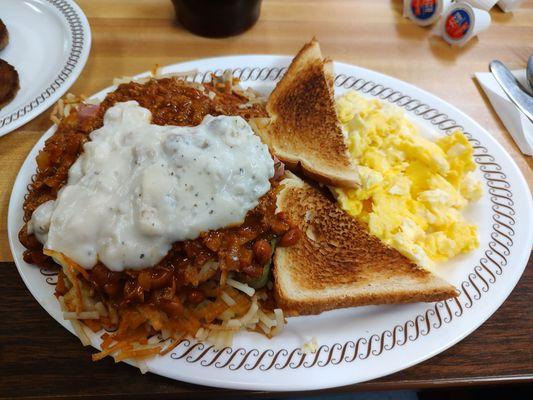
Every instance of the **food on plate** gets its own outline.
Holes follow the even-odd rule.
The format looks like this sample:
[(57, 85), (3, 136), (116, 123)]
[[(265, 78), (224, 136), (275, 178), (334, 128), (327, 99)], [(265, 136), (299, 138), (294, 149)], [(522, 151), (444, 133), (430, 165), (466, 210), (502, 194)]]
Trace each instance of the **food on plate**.
[[(467, 224), (459, 212), (466, 204), (482, 195), (480, 185), (473, 177), (472, 149), (463, 133), (455, 133), (434, 143), (421, 137), (399, 109), (349, 93), (334, 102), (332, 63), (323, 59), (315, 39), (303, 47), (267, 101), (251, 89), (243, 90), (229, 72), (201, 85), (179, 76), (159, 76), (155, 70), (149, 78), (117, 80), (117, 88), (99, 102), (70, 95), (58, 102), (52, 117), (58, 127), (37, 156), (37, 169), (24, 202), (24, 224), (18, 236), (25, 249), (24, 260), (46, 269), (61, 265), (55, 290), (64, 318), (69, 319), (84, 345), (89, 343), (86, 329), (96, 332), (106, 329), (94, 361), (110, 355), (116, 360), (138, 360), (168, 353), (186, 336), (208, 341), (218, 348), (231, 345), (233, 334), (243, 328), (271, 337), (282, 331), (286, 315), (306, 315), (349, 306), (444, 300), (458, 295), (456, 288), (426, 269), (432, 260), (438, 261), (478, 246), (475, 226)], [(302, 171), (307, 181), (296, 176)]]
[(277, 246), (292, 246), (297, 229), (276, 211), (276, 198), (282, 173), (277, 162), (247, 124), (246, 119), (265, 116), (264, 107), (252, 92), (241, 90), (230, 76), (202, 86), (176, 78), (149, 79), (121, 84), (99, 104), (77, 103), (75, 97), (59, 104), (60, 118), (58, 129), (37, 157), (38, 169), (24, 205), (26, 223), (18, 235), (26, 248), (24, 260), (48, 268), (55, 262), (62, 266), (55, 291), (66, 318), (71, 320), (82, 341), (89, 343), (84, 326), (98, 332), (102, 327), (115, 332), (102, 335), (102, 351), (92, 357), (96, 360), (111, 354), (116, 360), (140, 359), (170, 351), (184, 335), (206, 339), (221, 347), (231, 344), (233, 333), (243, 328), (258, 331), (270, 336), (281, 330), (284, 323), (282, 311), (273, 303), (268, 282), (272, 255)]
[(269, 97), (266, 108), (272, 120), (265, 123), (258, 121), (258, 133), (276, 156), (290, 167), (300, 167), (306, 175), (320, 182), (343, 187), (355, 187), (359, 179), (352, 164), (344, 134), (337, 118), (333, 93), (333, 64), (331, 60), (325, 60), (322, 56), (318, 42), (314, 40), (305, 45), (294, 58), (286, 73)]
[(19, 77), (18, 73), (15, 68), (4, 60), (0, 59), (0, 109), (7, 103), (11, 101), (15, 96), (19, 88)]
[(482, 194), (481, 182), (473, 176), (475, 165), (472, 146), (462, 132), (456, 131), (435, 141), (427, 139), (420, 134), (417, 127), (408, 119), (402, 109), (394, 105), (365, 97), (351, 90), (339, 98), (337, 104), (339, 118), (348, 136), (350, 156), (356, 165), (362, 183), (360, 187), (351, 189), (337, 188), (333, 190), (342, 208), (368, 226), (369, 232), (419, 265), (430, 269), (436, 262), (447, 260), (459, 254), (468, 252), (478, 247), (477, 226), (467, 222), (461, 212), (466, 206), (479, 199)]
[(277, 249), (274, 258), (274, 289), (277, 305), (282, 308), (286, 315), (296, 315), (317, 314), (324, 311), (345, 307), (365, 305), (443, 300), (458, 295), (454, 287), (432, 273), (416, 265), (393, 248), (387, 246), (368, 232), (365, 226), (340, 209), (328, 193), (306, 183), (294, 175), (289, 175), (281, 183), (282, 188), (277, 199), (277, 210), (283, 213), (289, 221), (300, 228), (301, 236), (294, 246)]
[(0, 21), (0, 50), (4, 49), (7, 45), (9, 41), (9, 36), (7, 28), (1, 18)]

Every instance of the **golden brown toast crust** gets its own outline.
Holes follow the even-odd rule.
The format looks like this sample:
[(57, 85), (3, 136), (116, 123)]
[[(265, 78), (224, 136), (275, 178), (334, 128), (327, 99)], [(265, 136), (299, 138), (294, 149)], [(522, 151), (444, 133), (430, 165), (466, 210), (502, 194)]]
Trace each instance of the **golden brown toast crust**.
[(458, 295), (454, 287), (427, 271), (418, 267), (397, 251), (382, 244), (379, 239), (369, 234), (365, 228), (353, 218), (340, 209), (329, 196), (292, 175), (283, 181), (284, 186), (277, 198), (277, 212), (283, 212), (290, 221), (300, 227), (303, 235), (295, 246), (277, 249), (274, 258), (274, 289), (277, 302), (287, 315), (315, 314), (328, 310), (345, 307), (363, 305), (443, 300)]
[(301, 169), (307, 175), (320, 182), (335, 186), (356, 187), (358, 182), (357, 170), (352, 165), (344, 135), (336, 113), (333, 90), (332, 62), (323, 59), (317, 41), (313, 41), (305, 45), (294, 58), (287, 72), (270, 96), (267, 105), (267, 110), (271, 118), (270, 124), (258, 133), (269, 146), (272, 152), (292, 169)]

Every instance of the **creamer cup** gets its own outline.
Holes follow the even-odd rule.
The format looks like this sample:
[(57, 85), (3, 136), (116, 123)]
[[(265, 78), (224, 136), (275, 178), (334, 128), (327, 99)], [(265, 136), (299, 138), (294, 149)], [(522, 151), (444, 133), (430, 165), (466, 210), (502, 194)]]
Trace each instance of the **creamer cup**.
[(427, 26), (436, 22), (451, 3), (451, 0), (404, 0), (404, 10), (403, 15), (408, 18), (416, 24), (422, 26)]
[(471, 5), (472, 7), (485, 10), (488, 11), (493, 7), (495, 6), (498, 1), (499, 0), (463, 0), (463, 2), (465, 2)]
[(505, 12), (511, 12), (517, 9), (523, 2), (523, 0), (500, 0), (496, 3), (500, 9)]
[(490, 13), (484, 10), (475, 8), (468, 3), (460, 2), (451, 6), (444, 14), (439, 29), (439, 33), (449, 44), (453, 45), (462, 46), (473, 37), (488, 28), (491, 22)]

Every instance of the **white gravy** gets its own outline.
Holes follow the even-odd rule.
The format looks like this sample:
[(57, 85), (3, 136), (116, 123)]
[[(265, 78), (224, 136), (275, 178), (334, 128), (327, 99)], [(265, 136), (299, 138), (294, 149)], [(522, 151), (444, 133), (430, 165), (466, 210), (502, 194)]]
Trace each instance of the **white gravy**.
[(34, 211), (28, 229), (43, 243), (45, 248), (61, 252), (85, 268), (90, 270), (99, 260), (111, 270), (139, 269), (156, 265), (170, 249), (173, 242), (197, 238), (200, 233), (242, 223), (247, 212), (256, 206), (260, 197), (270, 189), (269, 179), (274, 176), (274, 164), (267, 148), (253, 132), (243, 118), (230, 116), (206, 116), (201, 124), (195, 127), (160, 126), (151, 124), (151, 113), (134, 101), (116, 104), (106, 112), (103, 127), (92, 132), (83, 152), (69, 170), (68, 182), (60, 191), (56, 200), (44, 203)]

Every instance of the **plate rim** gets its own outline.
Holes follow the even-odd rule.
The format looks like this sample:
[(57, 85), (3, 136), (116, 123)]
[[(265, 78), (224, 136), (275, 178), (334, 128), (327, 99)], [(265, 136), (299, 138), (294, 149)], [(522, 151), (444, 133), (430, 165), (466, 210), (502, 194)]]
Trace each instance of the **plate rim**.
[(42, 0), (38, 2), (44, 7), (48, 7), (61, 16), (62, 25), (66, 27), (72, 40), (67, 58), (53, 80), (49, 82), (47, 87), (35, 96), (29, 97), (25, 103), (17, 109), (5, 115), (0, 115), (0, 137), (4, 136), (37, 117), (58, 100), (75, 82), (83, 70), (89, 56), (92, 39), (90, 26), (87, 18), (82, 9), (72, 0)]
[[(471, 124), (479, 131), (483, 133), (484, 138), (490, 142), (506, 160), (515, 177), (519, 180), (519, 186), (529, 187), (521, 171), (511, 157), (501, 145), (482, 127), (478, 123), (451, 104), (428, 92), (405, 81), (354, 65), (336, 62), (335, 66), (342, 66), (361, 70), (370, 75), (378, 76), (401, 86), (405, 86), (410, 90), (421, 93), (436, 100), (452, 110), (454, 114)], [(387, 375), (409, 367), (434, 356), (457, 343), (476, 329), (500, 307), (516, 285), (526, 266), (529, 253), (526, 245), (521, 253), (525, 254), (525, 262), (513, 276), (514, 279), (507, 283), (506, 289), (501, 301), (488, 312), (484, 314), (484, 318), (476, 324), (471, 326), (459, 336), (454, 336), (454, 339), (409, 363), (403, 364), (396, 369), (389, 370), (385, 373), (380, 373), (365, 380)], [(261, 386), (254, 383), (249, 385), (245, 382), (239, 382), (224, 380), (217, 380), (212, 377), (206, 378), (199, 378), (185, 374), (177, 378), (176, 374), (172, 375), (156, 368), (150, 368), (153, 372), (173, 379), (178, 379), (193, 383), (229, 388), (246, 389), (291, 390), (302, 390), (302, 387), (273, 386), (265, 384)], [(254, 55), (235, 55), (201, 59), (169, 65), (162, 68), (177, 70), (181, 67), (185, 67), (189, 64), (208, 64), (212, 63), (216, 65), (216, 61), (227, 60), (235, 60), (236, 64), (243, 65), (244, 61), (237, 61), (241, 59), (252, 60), (259, 57), (273, 64), (275, 60), (284, 61), (287, 66), (292, 57), (290, 56)], [(333, 384), (315, 384), (311, 386), (307, 386), (303, 389), (315, 389), (339, 386), (359, 382), (356, 378)], [(13, 236), (11, 230), (11, 222), (8, 222), (9, 241), (12, 252), (15, 253), (12, 243)], [(9, 205), (8, 220), (12, 220), (13, 191), (12, 192)], [(17, 267), (27, 287), (31, 290), (17, 262)], [(113, 85), (97, 93), (92, 96), (98, 96), (108, 90), (112, 90)], [(533, 230), (529, 229), (529, 242), (533, 241)], [(531, 206), (531, 194), (528, 190), (529, 195), (525, 202)], [(146, 72), (136, 75), (135, 77), (146, 75)], [(54, 126), (44, 133), (45, 136)], [(34, 147), (39, 146), (40, 140)], [(316, 363), (319, 358), (314, 358)], [(66, 326), (59, 321), (61, 325)], [(28, 156), (24, 163), (28, 160)], [(515, 257), (523, 257), (519, 255)]]

